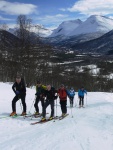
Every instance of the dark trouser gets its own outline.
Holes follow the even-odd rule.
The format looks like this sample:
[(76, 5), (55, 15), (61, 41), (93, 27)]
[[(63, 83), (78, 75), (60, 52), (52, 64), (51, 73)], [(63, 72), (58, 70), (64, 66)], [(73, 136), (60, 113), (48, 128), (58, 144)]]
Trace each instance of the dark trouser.
[(84, 97), (80, 96), (79, 97), (80, 101), (79, 99), (79, 105), (82, 105), (83, 107), (84, 103)]
[(74, 107), (73, 106), (73, 101), (74, 97), (70, 97), (70, 106)]
[(41, 101), (42, 109), (43, 111), (44, 103), (44, 98), (40, 98), (40, 96), (37, 96), (34, 106), (36, 110), (36, 112), (39, 112), (39, 108), (38, 105), (39, 101)]
[(18, 95), (20, 96), (17, 95), (15, 96), (12, 102), (12, 108), (13, 112), (16, 112), (16, 103), (20, 98), (23, 106), (23, 112), (26, 112), (26, 106), (25, 99), (26, 95), (22, 94), (24, 95)]
[(45, 119), (46, 113), (46, 109), (48, 106), (49, 104), (51, 107), (51, 117), (54, 117), (54, 100), (46, 100), (46, 101), (43, 108), (43, 116)]
[(61, 109), (62, 113), (67, 113), (67, 100), (60, 100)]

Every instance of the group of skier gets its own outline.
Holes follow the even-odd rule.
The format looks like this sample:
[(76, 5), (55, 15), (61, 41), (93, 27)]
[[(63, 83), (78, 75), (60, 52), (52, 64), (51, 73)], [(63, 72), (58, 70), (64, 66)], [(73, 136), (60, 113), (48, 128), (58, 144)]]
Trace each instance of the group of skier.
[[(45, 121), (46, 119), (46, 109), (50, 104), (51, 108), (51, 114), (49, 120), (52, 120), (54, 117), (54, 102), (59, 96), (60, 103), (62, 114), (62, 116), (65, 116), (67, 113), (67, 98), (69, 98), (70, 102), (70, 107), (73, 107), (74, 102), (75, 90), (72, 88), (69, 89), (71, 90), (66, 89), (64, 85), (62, 83), (59, 89), (57, 90), (49, 84), (47, 86), (43, 85), (40, 81), (37, 81), (36, 88), (36, 92), (35, 97), (36, 95), (35, 104), (34, 102), (35, 111), (34, 115), (39, 115), (39, 109), (38, 105), (40, 101), (41, 102), (42, 108), (42, 117), (41, 121)], [(22, 76), (17, 76), (16, 79), (15, 83), (13, 84), (12, 88), (15, 94), (15, 96), (12, 101), (12, 114), (11, 112), (10, 116), (14, 116), (17, 115), (16, 112), (16, 103), (20, 98), (23, 106), (23, 109), (22, 116), (27, 115), (26, 112), (26, 104), (25, 100), (26, 94), (26, 87), (24, 81), (21, 77)], [(81, 88), (80, 88), (78, 92), (79, 104), (79, 108), (82, 107), (84, 107), (84, 94), (87, 94), (87, 92), (83, 87)]]

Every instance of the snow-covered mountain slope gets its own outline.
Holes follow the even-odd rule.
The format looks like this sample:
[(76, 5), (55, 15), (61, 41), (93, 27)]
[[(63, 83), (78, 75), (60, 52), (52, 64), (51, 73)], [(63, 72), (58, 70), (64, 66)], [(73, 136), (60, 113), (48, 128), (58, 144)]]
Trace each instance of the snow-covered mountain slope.
[[(29, 123), (34, 122), (39, 120), (38, 118), (30, 120), (31, 119), (23, 119), (22, 117), (14, 118), (7, 118), (1, 119), (2, 116), (8, 116), (11, 111), (11, 102), (14, 96), (14, 94), (10, 85), (4, 83), (0, 83), (0, 89), (1, 93), (0, 100), (0, 150), (38, 150), (36, 149), (45, 150), (63, 150), (63, 149), (67, 150), (71, 149), (72, 150), (112, 150), (113, 148), (113, 99), (113, 95), (112, 93), (88, 92), (87, 99), (85, 95), (85, 105), (87, 100), (87, 104), (86, 108), (82, 108), (80, 109), (76, 107), (72, 108), (73, 119), (71, 114), (71, 110), (69, 106), (69, 100), (67, 105), (68, 109), (69, 116), (63, 120), (57, 120), (54, 122), (52, 121), (41, 125), (41, 123), (33, 126)], [(27, 98), (26, 96), (27, 110), (29, 111), (35, 96), (35, 89), (27, 89)], [(57, 114), (60, 115), (61, 113), (59, 102), (57, 102)], [(17, 113), (21, 113), (21, 108), (18, 100), (17, 105)], [(77, 92), (74, 101), (78, 105), (78, 99)], [(46, 111), (50, 113), (50, 107), (48, 107)], [(34, 107), (32, 107), (31, 112), (34, 113)], [(41, 105), (40, 110), (41, 112)], [(46, 116), (49, 117), (49, 115)]]
[(113, 30), (111, 30), (111, 31), (105, 34), (99, 38), (89, 41), (81, 43), (73, 43), (71, 46), (72, 49), (74, 50), (78, 50), (84, 52), (91, 52), (95, 53), (96, 51), (96, 53), (107, 54), (113, 54)]
[(55, 29), (51, 35), (48, 37), (50, 37), (63, 36), (61, 35), (65, 36), (70, 35), (70, 33), (74, 31), (81, 23), (82, 25), (82, 21), (79, 19), (75, 20), (66, 21), (62, 22), (57, 29)]
[(94, 15), (91, 16), (84, 22), (69, 34), (68, 35), (68, 36), (72, 36), (82, 34), (94, 33), (98, 32), (96, 33), (100, 32), (104, 34), (108, 32), (113, 29), (113, 19), (108, 18), (104, 16)]
[[(38, 36), (45, 37), (49, 36), (52, 32), (52, 30), (46, 28), (41, 25), (37, 25), (39, 24), (35, 25), (32, 25), (30, 29), (30, 32), (32, 32), (36, 34)], [(16, 30), (18, 30), (18, 28), (9, 28), (8, 31), (9, 32), (15, 35), (16, 35)]]

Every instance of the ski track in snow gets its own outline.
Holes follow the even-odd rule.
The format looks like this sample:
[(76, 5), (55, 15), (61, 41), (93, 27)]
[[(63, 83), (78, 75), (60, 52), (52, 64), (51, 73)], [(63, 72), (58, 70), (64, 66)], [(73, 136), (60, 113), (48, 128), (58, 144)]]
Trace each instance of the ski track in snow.
[[(75, 150), (113, 150), (113, 94), (111, 93), (93, 92), (89, 92), (87, 96), (87, 104), (86, 108), (78, 108), (78, 98), (76, 93), (75, 99), (75, 103), (77, 103), (77, 107), (72, 108), (73, 119), (71, 115), (71, 110), (69, 106), (69, 100), (68, 103), (68, 110), (69, 116), (62, 120), (55, 120), (55, 122), (51, 121), (43, 124), (30, 125), (30, 123), (41, 120), (38, 118), (25, 118), (21, 117), (13, 118), (8, 117), (6, 118), (0, 119), (0, 150), (39, 150), (37, 149), (44, 150), (70, 150), (68, 149)], [(0, 117), (5, 116), (10, 114), (11, 110), (11, 102), (14, 96), (14, 94), (11, 88), (11, 85), (3, 83), (0, 83), (1, 98), (0, 99)], [(27, 89), (27, 96), (26, 98), (27, 108), (29, 112), (31, 106), (34, 99), (35, 89)], [(57, 102), (58, 116), (61, 114), (60, 106), (58, 100)], [(20, 114), (21, 112), (19, 101), (17, 103), (17, 113)], [(50, 108), (48, 107), (46, 111), (50, 113)], [(31, 112), (34, 113), (34, 107), (32, 107)], [(85, 106), (86, 104), (86, 95), (85, 97)], [(48, 118), (50, 114), (47, 114)], [(55, 108), (56, 110), (56, 105)]]

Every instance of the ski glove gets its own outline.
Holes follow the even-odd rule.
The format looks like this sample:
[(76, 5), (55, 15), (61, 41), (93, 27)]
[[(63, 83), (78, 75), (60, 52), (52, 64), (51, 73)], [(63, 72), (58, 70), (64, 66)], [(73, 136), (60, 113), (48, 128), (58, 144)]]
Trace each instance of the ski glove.
[(37, 96), (37, 93), (34, 94)]
[(21, 93), (18, 91), (15, 92), (17, 96), (19, 94)]

